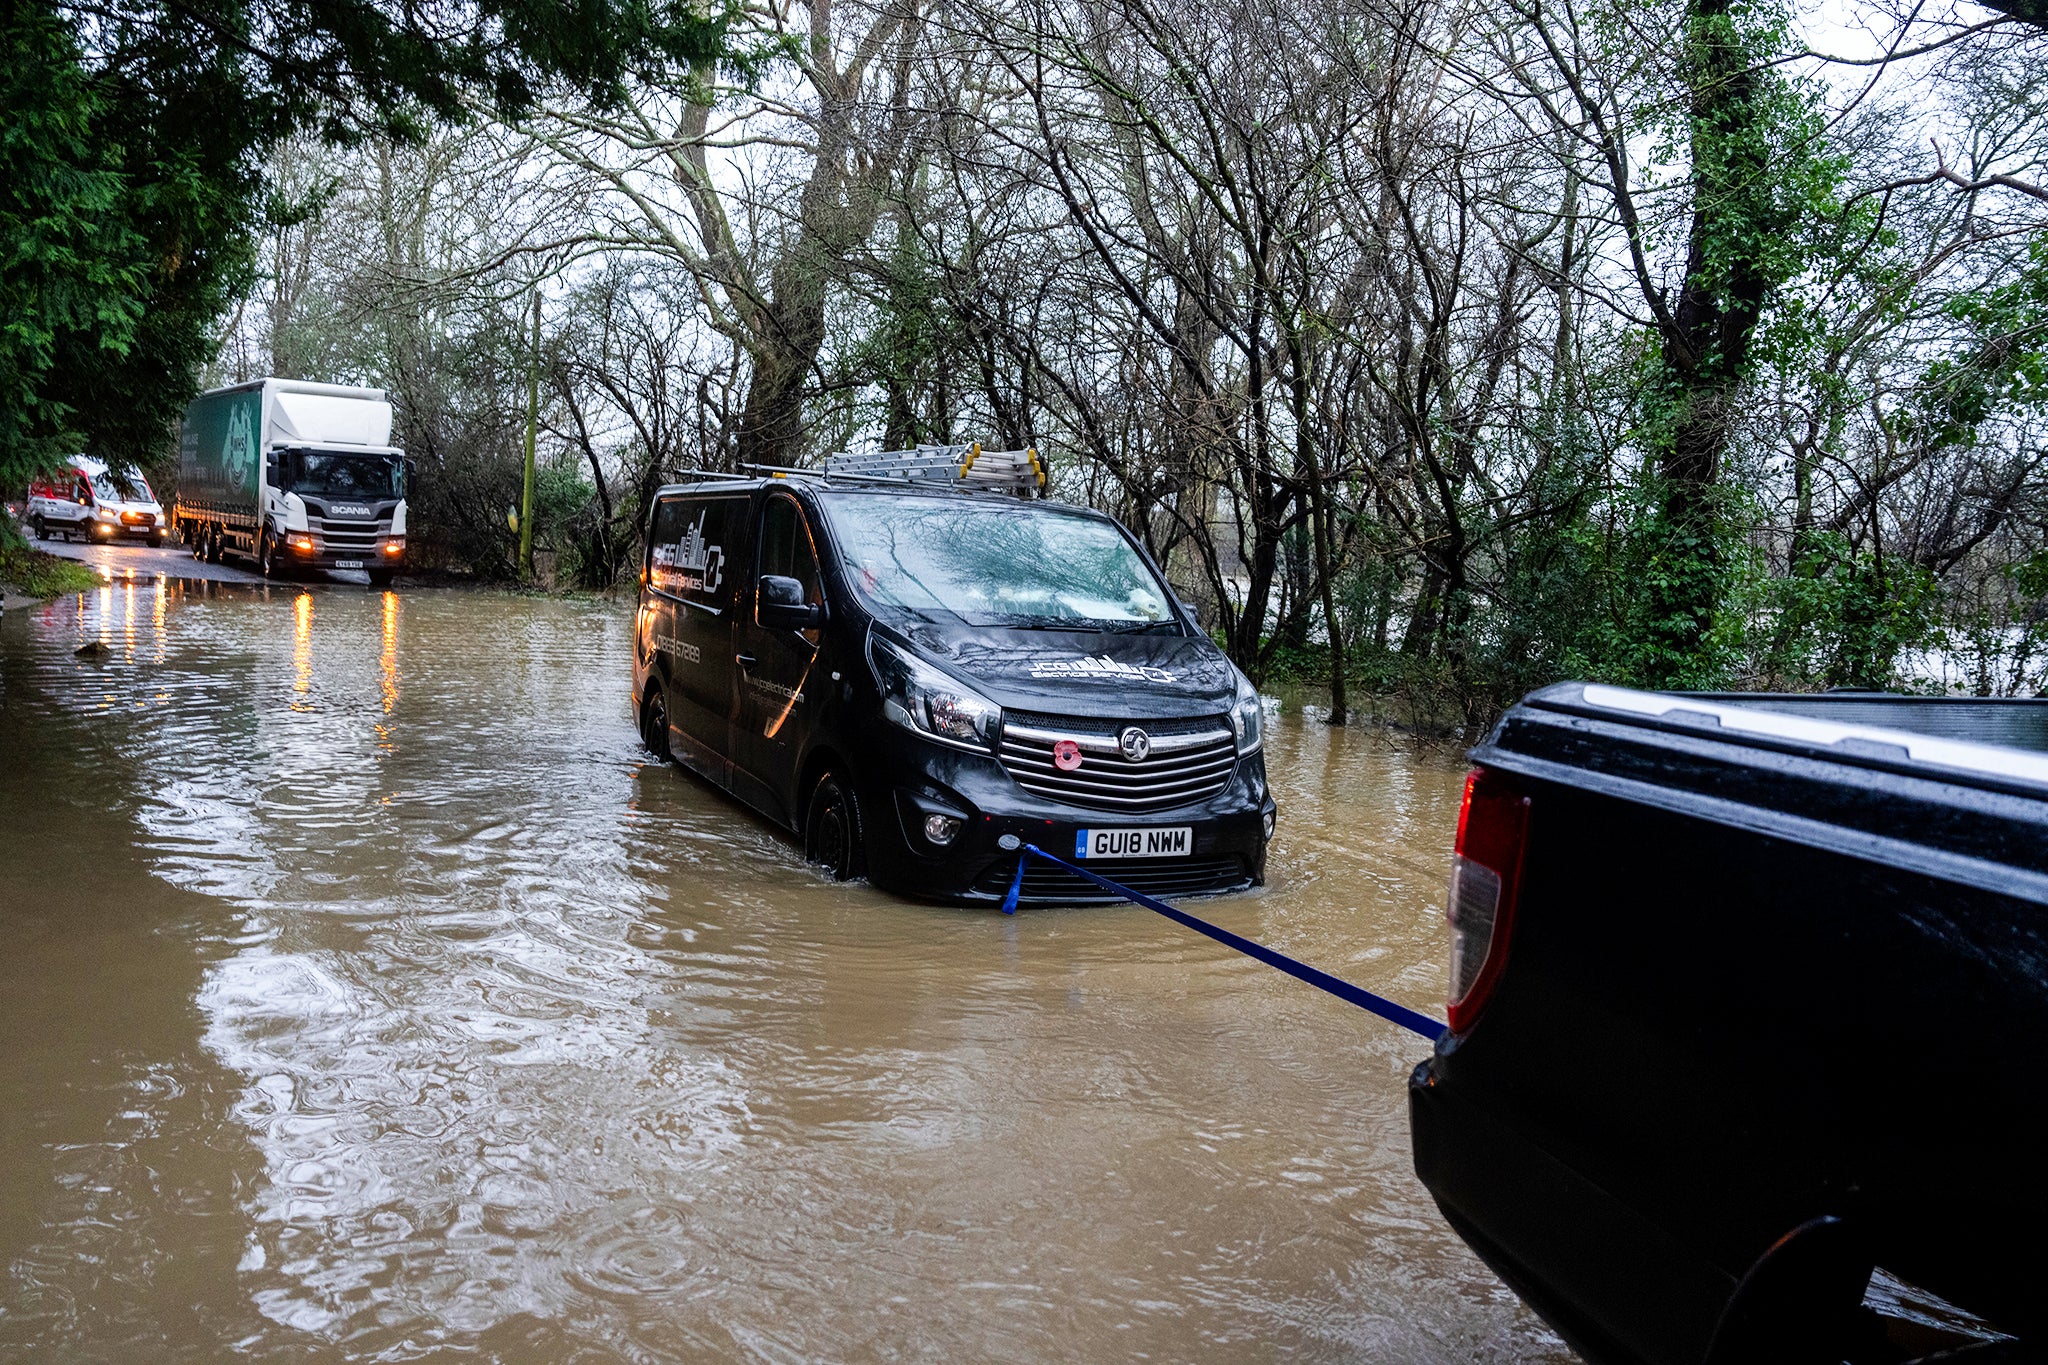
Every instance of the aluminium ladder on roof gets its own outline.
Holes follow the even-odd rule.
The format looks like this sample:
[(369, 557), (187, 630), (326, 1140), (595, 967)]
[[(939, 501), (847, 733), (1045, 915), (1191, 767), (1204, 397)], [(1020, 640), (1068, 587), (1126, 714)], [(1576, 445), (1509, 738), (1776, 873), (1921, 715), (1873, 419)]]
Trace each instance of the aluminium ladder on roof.
[(823, 463), (824, 476), (933, 484), (963, 488), (986, 488), (1027, 497), (1044, 495), (1047, 485), (1046, 470), (1034, 447), (1005, 451), (987, 451), (977, 442), (949, 445), (920, 445), (910, 449), (856, 454), (842, 452), (829, 455)]

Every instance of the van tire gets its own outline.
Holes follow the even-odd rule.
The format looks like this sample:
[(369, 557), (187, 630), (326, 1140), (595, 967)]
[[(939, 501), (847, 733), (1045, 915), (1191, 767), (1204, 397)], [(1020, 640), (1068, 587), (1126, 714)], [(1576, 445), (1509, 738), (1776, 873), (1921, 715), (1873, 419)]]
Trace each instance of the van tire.
[(165, 537), (160, 531), (147, 537), (146, 544), (153, 549), (159, 549), (163, 547), (165, 543)]
[(804, 852), (807, 860), (825, 867), (836, 881), (852, 880), (865, 874), (865, 851), (856, 802), (851, 789), (836, 772), (827, 770), (813, 789), (804, 828)]
[(640, 730), (644, 747), (659, 760), (665, 763), (671, 760), (668, 732), (668, 717), (664, 692), (659, 680), (649, 682), (640, 707)]

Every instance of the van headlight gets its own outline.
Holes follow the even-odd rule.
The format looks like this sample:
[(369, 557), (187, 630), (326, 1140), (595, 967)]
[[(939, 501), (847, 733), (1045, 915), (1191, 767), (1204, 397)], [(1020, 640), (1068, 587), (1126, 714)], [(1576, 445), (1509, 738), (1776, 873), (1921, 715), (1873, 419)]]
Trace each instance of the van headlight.
[(985, 749), (999, 730), (1001, 711), (997, 705), (954, 679), (878, 638), (871, 644), (871, 656), (882, 694), (884, 715), (895, 724), (933, 738)]
[(1237, 691), (1231, 707), (1230, 718), (1238, 752), (1247, 755), (1259, 749), (1262, 742), (1262, 706), (1260, 696), (1256, 689), (1240, 671), (1237, 675)]

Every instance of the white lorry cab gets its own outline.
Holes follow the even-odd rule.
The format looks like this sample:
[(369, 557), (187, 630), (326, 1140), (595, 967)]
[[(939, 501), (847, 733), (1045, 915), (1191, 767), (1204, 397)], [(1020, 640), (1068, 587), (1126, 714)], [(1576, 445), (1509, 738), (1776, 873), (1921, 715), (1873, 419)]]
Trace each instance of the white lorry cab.
[(39, 540), (61, 535), (74, 540), (107, 541), (143, 538), (150, 546), (161, 546), (165, 532), (165, 514), (140, 472), (111, 470), (105, 462), (83, 456), (74, 456), (59, 470), (31, 481), (28, 514), (31, 530)]

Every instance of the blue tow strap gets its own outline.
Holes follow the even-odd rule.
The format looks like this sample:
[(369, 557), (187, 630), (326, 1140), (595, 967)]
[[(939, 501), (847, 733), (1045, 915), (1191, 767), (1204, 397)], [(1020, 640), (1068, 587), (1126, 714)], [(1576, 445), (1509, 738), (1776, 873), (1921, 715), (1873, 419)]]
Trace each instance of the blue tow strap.
[(1066, 869), (1111, 892), (1432, 1041), (1441, 1036), (1447, 1027), (1439, 1021), (1126, 887), (1025, 842), (1020, 853), (1017, 869), (1002, 905), (1003, 914), (1015, 914), (1021, 892), (1025, 857), (1033, 855)]

